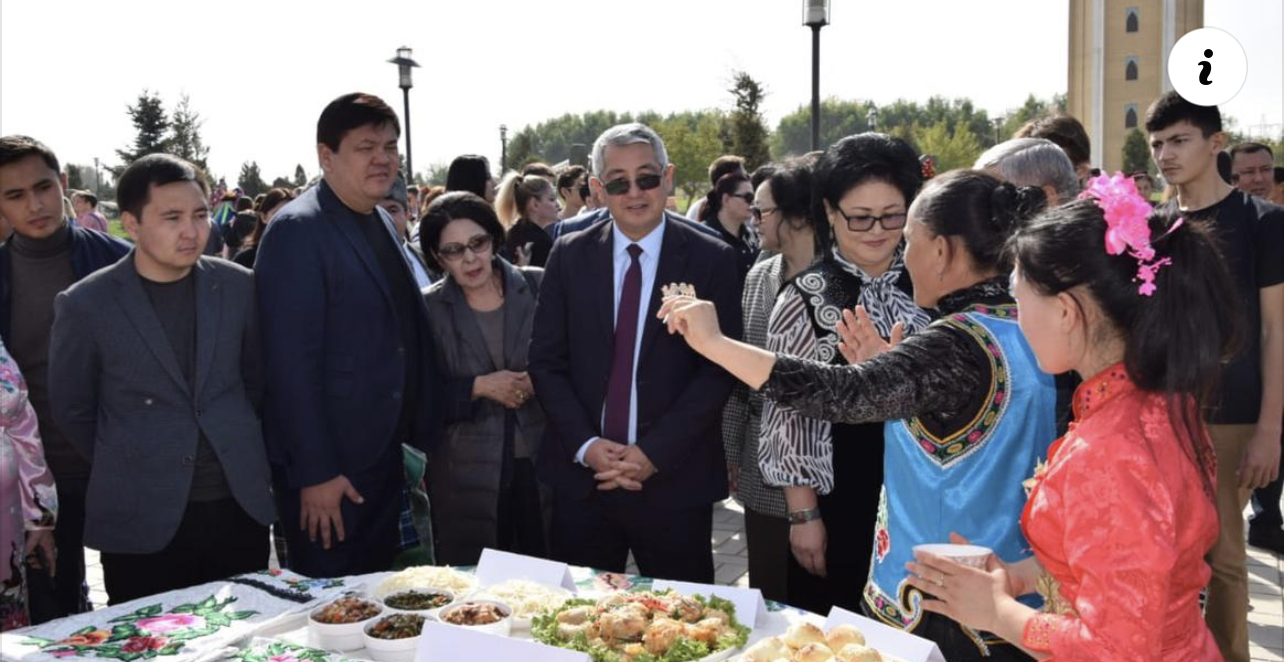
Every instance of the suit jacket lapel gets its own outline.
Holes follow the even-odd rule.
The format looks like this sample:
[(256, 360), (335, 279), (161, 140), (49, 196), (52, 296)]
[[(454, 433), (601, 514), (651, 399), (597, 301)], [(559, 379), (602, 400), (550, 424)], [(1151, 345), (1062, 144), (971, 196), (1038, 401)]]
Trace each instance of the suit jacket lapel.
[(142, 287), (140, 278), (135, 269), (133, 259), (134, 254), (132, 249), (128, 256), (113, 267), (113, 273), (119, 287), (118, 292), (122, 309), (149, 349), (165, 371), (184, 392), (190, 395), (189, 386), (177, 362), (177, 358), (151, 303)]
[(212, 368), (219, 325), (221, 302), (219, 284), (211, 270), (205, 267), (204, 257), (195, 265), (196, 273), (195, 289), (196, 293), (196, 353), (195, 394), (198, 400), (202, 391), (202, 387)]
[(336, 226), (343, 237), (347, 240), (377, 284), (390, 308), (395, 308), (389, 285), (386, 281), (372, 249), (356, 224), (356, 213), (341, 202), (323, 180), (320, 184), (319, 198), (326, 212), (325, 218)]
[(663, 286), (673, 283), (682, 282), (684, 267), (687, 262), (688, 247), (686, 238), (678, 226), (679, 221), (669, 216), (666, 220), (666, 225), (662, 243), (660, 258), (643, 326), (643, 336), (639, 354), (639, 363), (644, 359), (661, 326), (661, 321), (656, 317), (661, 304)]
[(589, 253), (590, 263), (584, 273), (590, 278), (594, 293), (593, 299), (597, 302), (599, 320), (608, 337), (614, 338), (615, 321), (614, 317), (615, 301), (613, 228), (613, 221), (602, 225)]

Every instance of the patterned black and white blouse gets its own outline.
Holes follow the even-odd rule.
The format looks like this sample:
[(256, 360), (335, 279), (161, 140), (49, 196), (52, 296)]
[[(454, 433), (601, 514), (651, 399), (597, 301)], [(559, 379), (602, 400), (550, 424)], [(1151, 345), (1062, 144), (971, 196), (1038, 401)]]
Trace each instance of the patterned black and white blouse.
[[(829, 258), (800, 273), (784, 287), (772, 313), (768, 328), (767, 349), (776, 354), (838, 365), (846, 363), (837, 347), (839, 339), (834, 329), (844, 310), (864, 305), (881, 336), (889, 337), (895, 322), (903, 322), (907, 337), (927, 326), (931, 320), (928, 313), (914, 304), (911, 285), (903, 260), (903, 249), (899, 249), (886, 273), (872, 277), (840, 255), (836, 249)], [(797, 410), (768, 399), (764, 402), (758, 458), (763, 478), (767, 485), (813, 487), (819, 494), (828, 494), (834, 487), (832, 418), (805, 415)]]

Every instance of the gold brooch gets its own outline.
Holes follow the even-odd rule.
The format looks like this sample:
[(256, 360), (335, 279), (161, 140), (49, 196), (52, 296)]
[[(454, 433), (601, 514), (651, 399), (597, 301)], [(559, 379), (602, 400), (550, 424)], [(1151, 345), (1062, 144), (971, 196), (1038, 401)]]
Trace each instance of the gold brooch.
[(662, 296), (666, 298), (670, 297), (683, 296), (696, 298), (696, 294), (694, 286), (688, 283), (672, 283), (661, 287)]

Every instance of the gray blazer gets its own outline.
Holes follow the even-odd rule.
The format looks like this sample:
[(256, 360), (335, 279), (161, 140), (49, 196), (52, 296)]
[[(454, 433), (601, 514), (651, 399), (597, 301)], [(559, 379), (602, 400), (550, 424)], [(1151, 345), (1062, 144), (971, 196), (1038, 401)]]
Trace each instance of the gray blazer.
[[(425, 289), (430, 325), (446, 385), (445, 430), (442, 441), (430, 457), (427, 482), (433, 515), (437, 562), (449, 564), (475, 564), (483, 547), (496, 547), (497, 511), (501, 473), (506, 408), (488, 399), (471, 399), (473, 378), (500, 370), (526, 371), (527, 353), (532, 332), (538, 285), (544, 272), (538, 268), (520, 269), (499, 258), (494, 267), (502, 270), (504, 291), (504, 339), (506, 366), (494, 366), (474, 313), (468, 305), (461, 288), (448, 276)], [(545, 416), (535, 397), (516, 410), (517, 424), (534, 457), (544, 435)], [(543, 499), (547, 518), (549, 498)]]
[(204, 433), (221, 463), (234, 498), (254, 520), (268, 526), (275, 518), (266, 453), (256, 409), (262, 397), (261, 340), (257, 326), (252, 272), (219, 258), (201, 257), (196, 266), (196, 358), (195, 393), (191, 391), (135, 269), (132, 252), (116, 264), (98, 271), (56, 296), (49, 365), (50, 400), (53, 418), (76, 448), (92, 462), (86, 502), (85, 545), (115, 553), (152, 553), (162, 550), (175, 535), (187, 505), (200, 431)]

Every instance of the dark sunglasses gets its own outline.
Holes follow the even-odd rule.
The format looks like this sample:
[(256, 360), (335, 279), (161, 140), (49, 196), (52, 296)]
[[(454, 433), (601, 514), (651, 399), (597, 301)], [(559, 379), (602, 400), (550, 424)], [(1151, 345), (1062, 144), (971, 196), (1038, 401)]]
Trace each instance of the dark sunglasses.
[(475, 255), (479, 255), (490, 250), (493, 239), (490, 234), (479, 234), (469, 239), (466, 244), (454, 243), (442, 245), (436, 250), (438, 255), (448, 261), (454, 262), (460, 260), (464, 255), (466, 249), (472, 251)]
[(581, 199), (587, 201), (591, 194), (590, 185), (587, 182), (579, 186), (578, 192)]
[(734, 198), (738, 198), (746, 202), (747, 204), (752, 205), (754, 201), (754, 193), (743, 193), (741, 194), (728, 194)]
[(604, 184), (604, 188), (609, 195), (614, 196), (624, 195), (628, 192), (634, 182), (640, 191), (649, 191), (657, 188), (662, 184), (662, 179), (661, 175), (649, 174), (640, 176), (635, 180), (631, 181), (626, 178), (615, 179)]
[(863, 232), (871, 230), (875, 222), (879, 223), (884, 230), (896, 230), (904, 227), (907, 219), (907, 213), (901, 212), (879, 216), (869, 215), (857, 215), (849, 216), (839, 208), (836, 207), (839, 215), (843, 217), (849, 230), (855, 232)]
[(756, 206), (751, 206), (750, 210), (754, 219), (761, 221), (763, 217), (774, 213), (779, 207), (762, 208), (755, 205)]

